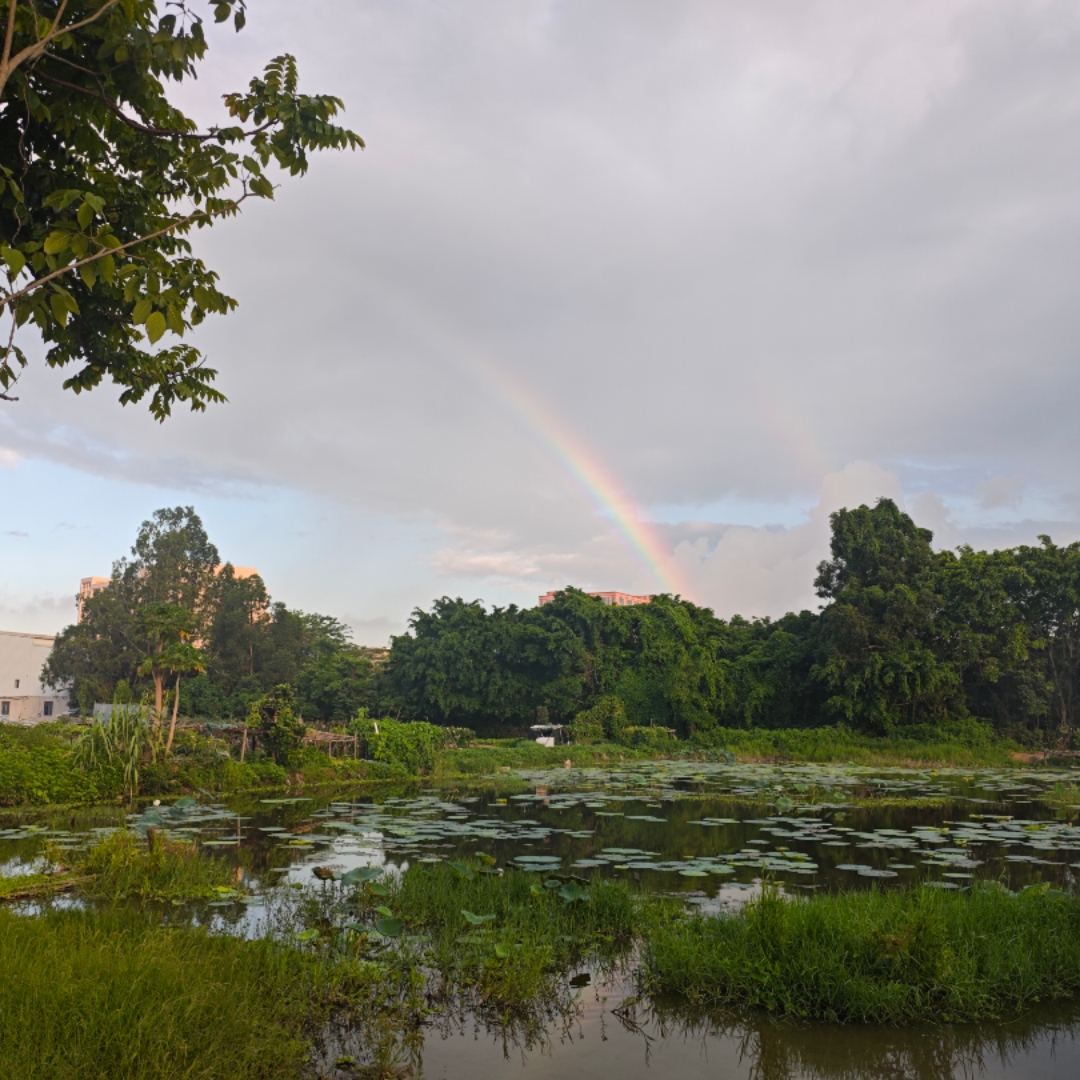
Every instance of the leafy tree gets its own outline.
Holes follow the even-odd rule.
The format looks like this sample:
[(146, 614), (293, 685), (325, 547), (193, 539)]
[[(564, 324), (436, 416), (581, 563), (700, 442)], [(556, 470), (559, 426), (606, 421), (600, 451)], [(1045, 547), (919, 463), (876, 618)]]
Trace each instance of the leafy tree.
[[(52, 367), (76, 367), (63, 386), (78, 393), (96, 388), (107, 375), (120, 387), (123, 404), (149, 399), (150, 413), (162, 421), (179, 401), (196, 410), (224, 399), (197, 348), (180, 340), (209, 315), (231, 312), (237, 303), (218, 288), (218, 275), (193, 253), (190, 234), (236, 214), (247, 199), (273, 199), (271, 166), (295, 176), (306, 172), (310, 151), (363, 147), (361, 138), (332, 121), (344, 106), (336, 97), (300, 93), (295, 58), (279, 55), (243, 90), (224, 95), (227, 123), (202, 130), (169, 99), (167, 84), (195, 78), (209, 48), (203, 20), (192, 0), (8, 0), (0, 64), (0, 252), (7, 274), (0, 291), (0, 312), (10, 320), (0, 351), (0, 398), (15, 400), (10, 392), (27, 362), (15, 332), (33, 322)], [(210, 0), (215, 20), (245, 26), (245, 0)], [(167, 333), (177, 342), (157, 347)]]
[(178, 659), (177, 649), (185, 643), (190, 635), (193, 619), (191, 612), (177, 605), (163, 602), (153, 602), (139, 609), (136, 620), (145, 638), (149, 640), (151, 647), (139, 665), (138, 670), (139, 675), (152, 677), (154, 687), (154, 724), (161, 725), (163, 712), (164, 686), (166, 678), (174, 671), (174, 659)]
[(356, 716), (358, 711), (373, 706), (373, 666), (371, 660), (358, 647), (346, 645), (344, 648), (316, 656), (299, 673), (296, 680), (297, 697), (301, 714), (307, 719), (329, 724), (346, 722)]
[(944, 661), (934, 646), (933, 627), (941, 604), (933, 589), (931, 531), (920, 528), (889, 499), (882, 498), (873, 508), (862, 506), (854, 510), (840, 510), (832, 515), (832, 560), (821, 563), (815, 584), (819, 595), (832, 601), (823, 614), (827, 653), (816, 674), (833, 692), (827, 706), (847, 722), (881, 734), (898, 725), (911, 725), (964, 711), (955, 669)]

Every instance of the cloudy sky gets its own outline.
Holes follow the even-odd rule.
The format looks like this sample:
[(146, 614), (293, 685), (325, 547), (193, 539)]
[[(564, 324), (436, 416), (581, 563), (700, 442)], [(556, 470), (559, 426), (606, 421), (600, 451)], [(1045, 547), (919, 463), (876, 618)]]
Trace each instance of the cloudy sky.
[(54, 631), (70, 621), (79, 577), (106, 573), (155, 507), (194, 503), (226, 559), (259, 568), (276, 600), (345, 618), (361, 643), (380, 643), (439, 594), (527, 604), (553, 586), (678, 592), (723, 614), (776, 614), (814, 604), (813, 567), (827, 554), (829, 511), (891, 495), (948, 547), (1080, 539), (1078, 295), (1080, 276), (1080, 7), (1067, 0), (647, 0), (255, 0), (243, 34), (217, 29), (203, 75), (182, 100), (204, 124), (222, 119), (218, 100), (281, 51), (297, 55), (304, 88), (341, 95), (366, 151), (317, 157), (309, 174), (198, 241), (241, 309), (198, 331), (230, 404), (158, 425), (107, 387), (76, 399), (40, 366), (23, 377), (20, 403), (0, 405), (0, 628)]

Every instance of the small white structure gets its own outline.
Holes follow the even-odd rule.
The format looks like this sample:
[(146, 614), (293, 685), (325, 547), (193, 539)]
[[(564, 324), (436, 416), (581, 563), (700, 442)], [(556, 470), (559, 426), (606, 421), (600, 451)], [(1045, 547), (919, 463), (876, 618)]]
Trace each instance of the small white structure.
[(534, 742), (546, 747), (554, 747), (557, 741), (563, 741), (563, 725), (551, 724), (538, 724), (530, 726), (530, 730), (534, 735)]
[(41, 672), (54, 644), (55, 636), (27, 633), (0, 631), (0, 722), (34, 723), (54, 718), (68, 711), (68, 692), (42, 685)]

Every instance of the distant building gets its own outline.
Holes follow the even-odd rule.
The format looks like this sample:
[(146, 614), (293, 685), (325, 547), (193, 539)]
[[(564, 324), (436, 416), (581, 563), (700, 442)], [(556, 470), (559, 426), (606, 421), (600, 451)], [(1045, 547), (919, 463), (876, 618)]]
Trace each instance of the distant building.
[(68, 692), (43, 685), (40, 680), (42, 668), (52, 649), (56, 637), (49, 635), (0, 631), (0, 722), (34, 723), (64, 714), (68, 709)]
[(104, 577), (92, 577), (81, 578), (77, 599), (77, 622), (82, 622), (85, 603), (95, 594), (109, 585), (111, 579)]
[[(653, 595), (638, 595), (619, 592), (588, 592), (589, 596), (600, 599), (605, 605), (622, 606), (629, 606), (648, 603), (653, 599)], [(541, 606), (554, 601), (556, 597), (556, 592), (549, 592), (540, 596), (538, 603)]]
[[(82, 622), (85, 602), (91, 597), (110, 584), (112, 578), (98, 577), (81, 578), (77, 600), (77, 622)], [(237, 580), (244, 579), (258, 575), (258, 571), (254, 568), (249, 567), (233, 566), (234, 576)], [(218, 573), (224, 568), (220, 565), (215, 568), (215, 573)]]

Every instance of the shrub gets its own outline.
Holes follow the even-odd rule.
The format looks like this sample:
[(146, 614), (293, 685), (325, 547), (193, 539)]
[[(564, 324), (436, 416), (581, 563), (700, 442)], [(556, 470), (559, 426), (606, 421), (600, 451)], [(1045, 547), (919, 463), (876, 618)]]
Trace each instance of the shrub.
[(448, 741), (446, 729), (421, 721), (405, 722), (385, 718), (376, 720), (360, 714), (349, 726), (349, 732), (359, 736), (361, 756), (399, 767), (411, 776), (425, 774), (434, 771), (437, 753)]
[(648, 749), (660, 751), (672, 748), (677, 740), (672, 730), (664, 727), (646, 726), (633, 726), (625, 729), (623, 740), (629, 746), (641, 749)]
[(613, 695), (603, 696), (593, 707), (577, 714), (571, 724), (571, 732), (576, 742), (620, 741), (627, 726), (627, 718), (623, 700)]

